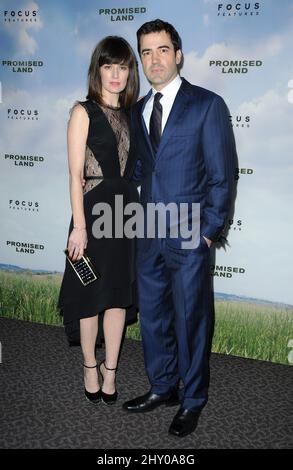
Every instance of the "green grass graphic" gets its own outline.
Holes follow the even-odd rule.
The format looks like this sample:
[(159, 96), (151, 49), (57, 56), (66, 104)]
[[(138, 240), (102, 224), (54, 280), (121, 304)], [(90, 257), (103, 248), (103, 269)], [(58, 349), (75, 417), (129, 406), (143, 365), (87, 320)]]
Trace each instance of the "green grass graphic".
[[(256, 359), (288, 364), (288, 342), (293, 339), (293, 307), (275, 304), (228, 300), (215, 300), (215, 330), (213, 340), (213, 352), (229, 354)], [(61, 275), (42, 274), (38, 275), (28, 271), (23, 273), (15, 273), (0, 271), (0, 314), (5, 317), (53, 325), (62, 325), (62, 320), (56, 308), (61, 279)], [(140, 340), (139, 323), (128, 327), (127, 337)]]

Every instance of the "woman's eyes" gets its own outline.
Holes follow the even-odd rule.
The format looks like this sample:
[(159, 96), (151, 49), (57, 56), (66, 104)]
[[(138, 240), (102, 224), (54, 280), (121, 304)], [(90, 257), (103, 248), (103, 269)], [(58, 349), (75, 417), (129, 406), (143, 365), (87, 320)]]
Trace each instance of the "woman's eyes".
[[(124, 71), (128, 69), (128, 67), (123, 65), (120, 65), (119, 69)], [(109, 70), (112, 68), (112, 65), (110, 65), (104, 64), (104, 69)]]

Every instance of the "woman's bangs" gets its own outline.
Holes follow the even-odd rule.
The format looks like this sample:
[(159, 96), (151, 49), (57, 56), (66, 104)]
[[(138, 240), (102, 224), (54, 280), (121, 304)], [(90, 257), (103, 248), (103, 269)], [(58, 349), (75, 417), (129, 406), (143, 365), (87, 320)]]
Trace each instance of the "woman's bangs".
[(125, 43), (113, 41), (113, 43), (107, 47), (105, 47), (100, 56), (99, 61), (99, 65), (100, 67), (105, 64), (121, 64), (129, 66), (131, 61), (131, 57), (130, 52), (128, 48)]

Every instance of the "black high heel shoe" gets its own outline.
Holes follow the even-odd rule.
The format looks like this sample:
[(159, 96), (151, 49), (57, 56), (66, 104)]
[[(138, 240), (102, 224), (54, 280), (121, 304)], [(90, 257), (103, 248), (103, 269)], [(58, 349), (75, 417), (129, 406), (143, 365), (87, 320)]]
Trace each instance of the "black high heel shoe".
[[(100, 389), (96, 392), (92, 393), (87, 391), (85, 387), (84, 390), (85, 396), (87, 400), (94, 404), (97, 404), (101, 402), (101, 389)], [(83, 365), (84, 367), (90, 369), (95, 368), (97, 367), (97, 363), (95, 366), (88, 366), (84, 364)]]
[[(107, 405), (113, 405), (117, 400), (118, 395), (117, 390), (112, 394), (108, 394), (102, 391), (102, 388), (100, 389), (101, 393), (101, 398), (103, 402)], [(104, 379), (103, 375), (101, 371), (101, 365), (104, 364), (105, 369), (112, 371), (117, 371), (117, 368), (115, 368), (111, 369), (107, 367), (105, 363), (105, 359), (100, 363), (99, 367), (99, 371), (101, 375), (102, 381), (102, 385), (104, 380)]]

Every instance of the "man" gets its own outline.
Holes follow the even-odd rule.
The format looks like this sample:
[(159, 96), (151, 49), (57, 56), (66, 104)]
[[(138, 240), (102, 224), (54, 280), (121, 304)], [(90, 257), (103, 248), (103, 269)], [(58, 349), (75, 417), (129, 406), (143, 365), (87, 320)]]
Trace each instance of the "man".
[[(221, 235), (230, 208), (235, 166), (235, 148), (228, 111), (222, 98), (212, 92), (190, 84), (179, 76), (178, 70), (182, 62), (181, 40), (173, 26), (161, 20), (156, 20), (144, 24), (137, 32), (138, 49), (145, 74), (152, 87), (149, 93), (135, 105), (132, 117), (133, 132), (138, 160), (134, 172), (134, 179), (141, 181), (141, 202), (144, 207), (149, 203), (188, 203), (191, 212), (191, 203), (200, 203), (200, 240), (198, 246), (190, 249), (182, 248), (182, 237), (172, 238), (168, 225), (166, 237), (159, 237), (138, 239), (137, 254), (137, 276), (142, 337), (146, 370), (151, 386), (149, 393), (122, 404), (125, 411), (132, 412), (148, 412), (161, 405), (171, 406), (180, 403), (181, 405), (170, 426), (169, 433), (182, 437), (194, 431), (201, 411), (208, 399), (210, 338), (213, 306), (212, 299), (210, 267), (210, 247)], [(183, 386), (179, 389), (180, 379)]]

